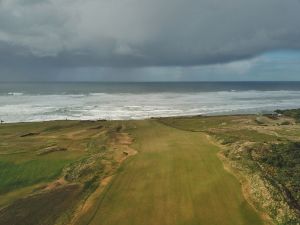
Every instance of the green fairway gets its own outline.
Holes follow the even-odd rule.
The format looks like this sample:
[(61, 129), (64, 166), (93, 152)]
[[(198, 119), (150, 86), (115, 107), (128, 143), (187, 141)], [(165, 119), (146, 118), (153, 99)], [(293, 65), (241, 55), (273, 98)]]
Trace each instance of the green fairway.
[(225, 171), (221, 162), (217, 156), (218, 148), (210, 142), (203, 133), (184, 131), (164, 125), (154, 120), (130, 122), (130, 126), (133, 122), (136, 129), (129, 131), (135, 140), (133, 147), (140, 153), (125, 162), (116, 176), (103, 194), (101, 199), (96, 206), (97, 210), (91, 217), (89, 225), (197, 225), (201, 224), (206, 225), (227, 225), (243, 224), (256, 225), (263, 224), (262, 220), (246, 201), (241, 193), (241, 186), (234, 176)]
[(7, 192), (12, 191), (15, 189), (28, 186), (34, 184), (42, 182), (50, 181), (54, 178), (60, 175), (62, 169), (66, 164), (71, 162), (66, 160), (51, 160), (35, 160), (24, 162), (25, 163), (16, 164), (9, 162), (4, 162), (0, 161), (0, 195)]

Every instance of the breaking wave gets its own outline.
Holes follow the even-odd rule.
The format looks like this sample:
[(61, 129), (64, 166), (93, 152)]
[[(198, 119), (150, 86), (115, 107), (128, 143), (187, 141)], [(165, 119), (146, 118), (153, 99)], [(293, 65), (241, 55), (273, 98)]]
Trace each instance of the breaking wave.
[(180, 93), (169, 92), (159, 93), (101, 93), (73, 94), (42, 94), (44, 95), (16, 93), (12, 92), (6, 95), (0, 95), (0, 119), (6, 122), (20, 122), (70, 119), (71, 120), (89, 120), (106, 119), (110, 120), (127, 119), (141, 119), (153, 117), (161, 117), (187, 115), (201, 115), (234, 114), (239, 113), (243, 114), (252, 113), (270, 112), (276, 109), (296, 108), (300, 106), (300, 91), (290, 91), (286, 90), (280, 91), (231, 91), (227, 91)]

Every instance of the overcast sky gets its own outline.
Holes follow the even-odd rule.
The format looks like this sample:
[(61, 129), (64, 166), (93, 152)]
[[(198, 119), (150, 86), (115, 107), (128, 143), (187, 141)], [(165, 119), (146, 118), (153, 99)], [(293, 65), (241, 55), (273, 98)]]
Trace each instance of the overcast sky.
[(51, 81), (110, 80), (115, 81), (222, 80), (300, 80), (300, 0), (0, 0), (0, 81)]

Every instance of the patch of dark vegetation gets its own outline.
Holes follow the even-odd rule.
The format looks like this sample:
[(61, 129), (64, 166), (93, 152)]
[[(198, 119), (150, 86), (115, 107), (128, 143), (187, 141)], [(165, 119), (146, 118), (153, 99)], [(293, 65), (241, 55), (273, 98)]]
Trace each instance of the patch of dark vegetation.
[(7, 225), (52, 225), (56, 223), (58, 219), (74, 205), (78, 200), (81, 193), (81, 187), (78, 185), (67, 185), (50, 191), (44, 192), (37, 194), (24, 198), (17, 200), (10, 205), (0, 210), (0, 224)]
[(300, 109), (290, 109), (288, 110), (276, 110), (275, 112), (286, 116), (294, 118), (298, 124), (300, 121)]
[[(284, 224), (295, 225), (299, 224), (300, 218), (300, 143), (298, 142), (283, 141), (275, 143), (258, 141), (254, 142), (231, 143), (230, 147), (223, 154), (232, 162), (237, 163), (239, 170), (246, 171), (246, 174), (251, 174), (258, 175), (268, 186), (261, 186), (262, 190), (266, 190), (265, 188), (271, 185), (272, 189), (268, 189), (268, 193), (272, 195), (272, 199), (268, 198), (264, 199), (262, 204), (268, 205), (269, 215), (276, 220), (276, 224)], [(282, 210), (283, 204), (286, 204), (290, 211)]]
[(19, 136), (22, 137), (34, 136), (38, 135), (41, 133), (33, 132), (28, 132), (30, 133), (26, 133)]
[(78, 122), (82, 124), (92, 124), (98, 122), (95, 120), (79, 120)]
[(271, 114), (264, 114), (264, 116), (270, 119), (274, 120), (278, 120), (279, 118), (278, 114), (277, 113), (273, 113)]
[(262, 163), (270, 175), (280, 183), (283, 188), (285, 193), (289, 200), (290, 205), (298, 210), (300, 216), (300, 142), (290, 142), (288, 143), (272, 144), (269, 149), (261, 152), (262, 156), (258, 158), (260, 163)]
[(123, 131), (121, 130), (124, 128), (120, 125), (116, 127), (115, 130), (117, 132)]

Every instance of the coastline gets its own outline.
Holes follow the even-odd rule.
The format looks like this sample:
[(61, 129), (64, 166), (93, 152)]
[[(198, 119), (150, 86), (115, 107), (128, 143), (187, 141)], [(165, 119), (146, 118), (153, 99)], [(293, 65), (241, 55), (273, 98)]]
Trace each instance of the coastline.
[(204, 83), (200, 82), (190, 83), (171, 83), (156, 83), (97, 83), (93, 84), (89, 83), (52, 83), (38, 84), (32, 83), (9, 85), (5, 84), (0, 87), (0, 120), (7, 122), (62, 120), (91, 120), (104, 119), (111, 120), (146, 119), (152, 117), (160, 117), (205, 115), (242, 114), (270, 113), (277, 109), (286, 109), (294, 107), (300, 107), (300, 82), (291, 83), (281, 82), (234, 82)]

